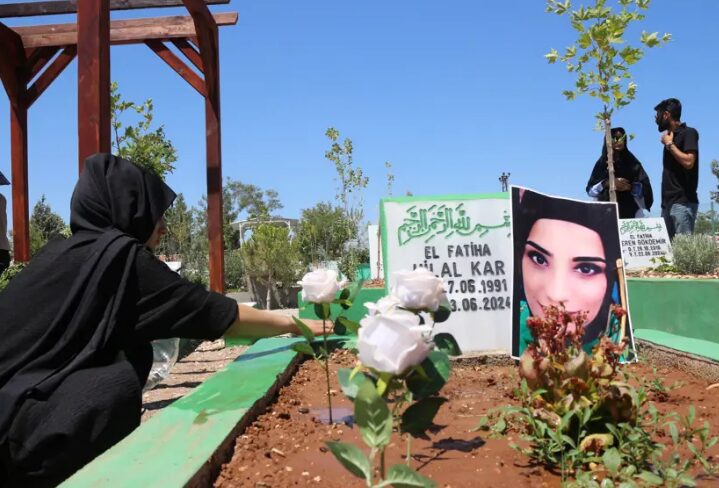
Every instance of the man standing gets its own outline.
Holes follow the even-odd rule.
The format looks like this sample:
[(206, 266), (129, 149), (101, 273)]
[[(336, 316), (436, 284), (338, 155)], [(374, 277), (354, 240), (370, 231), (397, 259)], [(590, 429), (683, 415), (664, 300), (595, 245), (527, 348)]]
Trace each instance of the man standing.
[(693, 233), (698, 207), (697, 187), (698, 183), (699, 155), (698, 143), (699, 135), (696, 129), (689, 127), (680, 121), (682, 108), (679, 100), (672, 98), (661, 101), (655, 108), (658, 130), (663, 133), (660, 140), (664, 146), (663, 157), (662, 196), (662, 216), (666, 223), (669, 237), (673, 238), (675, 234), (689, 234)]
[[(7, 203), (5, 197), (0, 193), (0, 274), (9, 267), (10, 261), (10, 246), (7, 234), (7, 215), (6, 211)], [(0, 185), (9, 185), (10, 183), (0, 171)]]

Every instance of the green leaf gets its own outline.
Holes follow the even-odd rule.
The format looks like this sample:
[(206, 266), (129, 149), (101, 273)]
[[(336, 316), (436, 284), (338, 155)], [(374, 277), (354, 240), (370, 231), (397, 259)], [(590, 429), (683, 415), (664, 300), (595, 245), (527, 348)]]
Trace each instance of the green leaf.
[(366, 480), (371, 481), (371, 470), (369, 460), (361, 450), (353, 444), (330, 441), (326, 442), (329, 449), (335, 457), (349, 472), (358, 477)]
[(413, 372), (407, 379), (407, 386), (417, 399), (428, 397), (438, 392), (445, 385), (449, 378), (451, 367), (450, 361), (448, 355), (444, 352), (435, 350), (430, 352), (427, 358), (420, 364), (426, 376), (424, 379), (418, 372)]
[(301, 334), (308, 342), (312, 342), (315, 338), (314, 334), (312, 332), (308, 326), (298, 318), (293, 315), (293, 320)]
[(432, 480), (421, 475), (411, 468), (403, 464), (397, 464), (390, 467), (385, 480), (376, 486), (377, 488), (389, 486), (396, 488), (432, 488), (436, 487), (436, 483)]
[(439, 350), (444, 352), (451, 356), (458, 356), (462, 354), (461, 350), (455, 338), (451, 334), (447, 333), (439, 333), (434, 336), (433, 340), (435, 344)]
[(360, 280), (360, 281), (353, 283), (349, 288), (350, 292), (348, 296), (348, 300), (352, 302), (354, 302), (361, 289), (364, 282), (364, 280)]
[(326, 303), (319, 304), (314, 304), (314, 311), (318, 318), (326, 320), (330, 318), (330, 305)]
[(313, 357), (315, 356), (315, 351), (309, 343), (305, 342), (297, 342), (292, 344), (291, 349), (297, 352)]
[(646, 483), (650, 486), (662, 486), (664, 482), (663, 478), (649, 471), (642, 471), (637, 477)]
[(357, 334), (360, 327), (360, 324), (344, 316), (339, 316), (335, 323), (336, 324), (338, 323), (342, 326), (348, 331), (354, 334)]
[(354, 401), (359, 391), (360, 386), (365, 382), (370, 380), (364, 374), (359, 372), (352, 375), (353, 370), (346, 368), (342, 368), (337, 371), (338, 382), (343, 392), (349, 399)]
[(377, 392), (374, 384), (370, 381), (366, 381), (361, 384), (354, 402), (355, 414), (355, 420), (360, 429), (361, 434), (366, 444), (373, 448), (378, 448), (387, 445), (390, 440), (392, 432), (392, 417), (385, 401)]
[(609, 448), (602, 456), (602, 462), (607, 469), (610, 474), (614, 475), (618, 473), (621, 465), (622, 460), (620, 452), (615, 448)]
[(694, 405), (690, 405), (688, 410), (687, 421), (688, 425), (691, 426), (693, 425), (696, 418), (696, 413)]
[(432, 426), (434, 418), (440, 408), (448, 399), (440, 397), (429, 397), (421, 400), (415, 403), (405, 410), (401, 417), (400, 426), (400, 430), (415, 437), (423, 436), (426, 430)]
[(552, 48), (549, 53), (545, 54), (544, 56), (550, 64), (552, 64), (556, 62), (559, 56), (557, 50)]
[(450, 317), (451, 313), (449, 306), (442, 304), (437, 310), (432, 313), (432, 318), (435, 323), (441, 323), (446, 321)]
[(349, 288), (345, 288), (340, 292), (339, 299), (342, 300), (348, 300), (350, 296), (350, 290)]
[(677, 427), (675, 423), (671, 422), (669, 425), (670, 435), (675, 446), (678, 442), (678, 438), (679, 436)]

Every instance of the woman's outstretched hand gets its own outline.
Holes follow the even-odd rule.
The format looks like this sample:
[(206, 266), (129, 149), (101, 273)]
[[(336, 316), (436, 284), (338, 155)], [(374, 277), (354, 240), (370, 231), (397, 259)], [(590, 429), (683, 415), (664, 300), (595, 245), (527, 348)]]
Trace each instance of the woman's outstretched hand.
[[(320, 337), (324, 335), (330, 335), (332, 332), (334, 324), (331, 320), (325, 320), (324, 332), (323, 329), (323, 320), (307, 319), (302, 319), (302, 321), (312, 332), (316, 336)], [(300, 331), (295, 326), (292, 332), (293, 334), (300, 335)]]

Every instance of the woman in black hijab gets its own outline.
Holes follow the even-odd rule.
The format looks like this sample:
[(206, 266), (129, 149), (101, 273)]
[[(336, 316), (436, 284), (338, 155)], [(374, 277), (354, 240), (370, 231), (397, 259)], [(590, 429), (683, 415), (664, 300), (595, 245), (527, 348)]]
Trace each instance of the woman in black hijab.
[[(619, 218), (635, 218), (640, 208), (650, 210), (653, 203), (653, 194), (649, 178), (638, 159), (628, 150), (625, 130), (619, 126), (611, 130), (614, 154), (614, 162), (617, 196), (617, 202), (619, 209)], [(601, 156), (595, 165), (586, 187), (588, 195), (602, 201), (609, 201), (608, 169), (607, 164), (608, 158), (606, 144), (603, 143)], [(644, 206), (638, 204), (643, 202)]]
[[(173, 202), (176, 194), (158, 177), (120, 158), (100, 153), (89, 158), (75, 188), (71, 204), (71, 238), (47, 245), (0, 295), (0, 481), (0, 486), (54, 486), (131, 432), (140, 422), (141, 392), (153, 361), (151, 340), (173, 337), (216, 339), (222, 336), (258, 338), (296, 331), (291, 318), (238, 305), (234, 300), (187, 282), (154, 257), (152, 250), (164, 232), (163, 214)], [(313, 331), (321, 335), (321, 322), (308, 321)]]

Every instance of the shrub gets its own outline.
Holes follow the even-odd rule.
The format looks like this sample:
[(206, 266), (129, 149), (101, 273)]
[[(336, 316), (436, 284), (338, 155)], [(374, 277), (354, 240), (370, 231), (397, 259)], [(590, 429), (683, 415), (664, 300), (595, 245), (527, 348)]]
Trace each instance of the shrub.
[(687, 235), (681, 234), (676, 236), (672, 242), (673, 258), (675, 266), (680, 273), (687, 274), (709, 274), (714, 272), (719, 264), (719, 257), (716, 244), (711, 236), (701, 235)]
[(225, 252), (224, 271), (225, 269), (225, 286), (226, 290), (231, 290), (244, 289), (246, 288), (244, 267), (240, 249), (233, 249)]
[(4, 290), (8, 285), (11, 279), (13, 279), (26, 265), (26, 263), (16, 261), (0, 274), (0, 292)]

